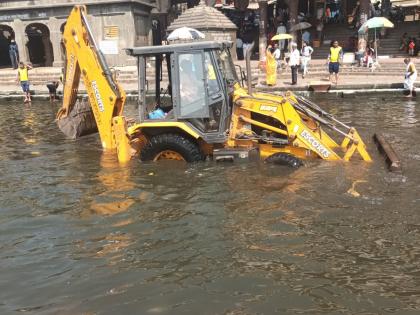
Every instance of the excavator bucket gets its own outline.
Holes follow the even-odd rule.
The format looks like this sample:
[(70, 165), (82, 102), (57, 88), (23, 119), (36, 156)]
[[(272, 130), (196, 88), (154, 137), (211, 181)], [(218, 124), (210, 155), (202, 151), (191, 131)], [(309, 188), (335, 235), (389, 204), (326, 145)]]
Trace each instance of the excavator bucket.
[(83, 136), (98, 132), (98, 130), (94, 115), (90, 105), (87, 101), (79, 101), (78, 99), (70, 112), (66, 117), (58, 118), (57, 123), (59, 128), (68, 138), (73, 139)]

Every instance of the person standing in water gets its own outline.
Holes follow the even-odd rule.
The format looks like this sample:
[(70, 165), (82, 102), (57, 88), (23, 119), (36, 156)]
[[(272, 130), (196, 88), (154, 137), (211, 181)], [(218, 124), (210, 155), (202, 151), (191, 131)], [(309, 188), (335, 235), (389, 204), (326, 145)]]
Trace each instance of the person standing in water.
[(28, 70), (32, 70), (32, 66), (28, 64), (29, 65), (25, 65), (24, 62), (20, 62), (19, 65), (17, 77), (17, 82), (20, 83), (20, 84), (25, 95), (24, 103), (28, 103), (31, 102), (31, 98), (29, 80)]
[(404, 86), (409, 92), (409, 94), (405, 97), (411, 97), (415, 96), (415, 89), (414, 84), (417, 78), (417, 72), (416, 68), (414, 64), (411, 60), (410, 58), (406, 58), (405, 57), (404, 62), (407, 66), (405, 76)]

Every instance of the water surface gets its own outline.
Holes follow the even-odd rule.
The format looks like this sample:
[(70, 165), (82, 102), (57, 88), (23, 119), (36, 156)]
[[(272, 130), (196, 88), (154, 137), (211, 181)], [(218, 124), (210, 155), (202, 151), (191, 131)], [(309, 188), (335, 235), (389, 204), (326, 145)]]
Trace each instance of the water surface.
[[(420, 314), (420, 103), (389, 94), (380, 95), (366, 94), (341, 97), (330, 95), (312, 99), (358, 129), (365, 139), (375, 162), (368, 164), (357, 160), (351, 163), (314, 162), (292, 173), (288, 168), (257, 163), (218, 164), (207, 162), (192, 166), (175, 163), (143, 164), (136, 160), (125, 167), (119, 167), (113, 156), (103, 155), (97, 135), (74, 141), (65, 139), (53, 122), (58, 107), (45, 102), (34, 102), (30, 108), (18, 103), (0, 101), (0, 314), (374, 314)], [(400, 174), (389, 173), (375, 149), (371, 136), (376, 131), (384, 132), (402, 158), (404, 171)], [(128, 113), (135, 114), (134, 105), (128, 104)]]

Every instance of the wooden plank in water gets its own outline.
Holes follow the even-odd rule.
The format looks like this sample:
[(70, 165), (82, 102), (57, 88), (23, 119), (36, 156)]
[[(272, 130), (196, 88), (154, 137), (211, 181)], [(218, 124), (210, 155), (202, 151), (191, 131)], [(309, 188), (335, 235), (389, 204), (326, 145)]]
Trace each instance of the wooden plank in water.
[(384, 137), (382, 134), (379, 134), (375, 133), (373, 137), (375, 142), (378, 147), (379, 151), (384, 155), (390, 171), (401, 171), (402, 167), (400, 159), (397, 154), (392, 147)]

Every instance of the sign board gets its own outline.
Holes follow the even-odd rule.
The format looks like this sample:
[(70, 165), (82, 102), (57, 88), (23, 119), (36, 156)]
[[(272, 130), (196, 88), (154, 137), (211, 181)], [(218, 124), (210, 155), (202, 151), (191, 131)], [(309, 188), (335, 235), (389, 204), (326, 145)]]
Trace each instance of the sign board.
[(104, 38), (109, 40), (112, 39), (117, 39), (119, 36), (119, 30), (118, 26), (105, 26), (104, 29)]
[(108, 55), (117, 55), (118, 53), (118, 42), (114, 40), (103, 40), (99, 42), (99, 48), (103, 54)]

